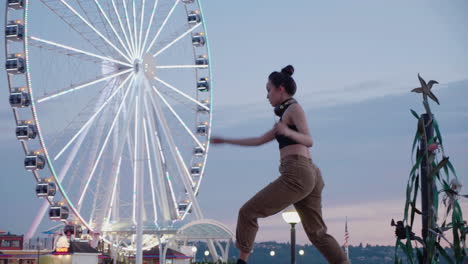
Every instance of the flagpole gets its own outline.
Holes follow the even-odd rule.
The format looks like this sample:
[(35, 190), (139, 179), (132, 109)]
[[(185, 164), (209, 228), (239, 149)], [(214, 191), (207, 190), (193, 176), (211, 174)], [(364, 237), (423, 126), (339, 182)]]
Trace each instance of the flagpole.
[(349, 235), (347, 222), (347, 218), (346, 216), (345, 227), (345, 237), (344, 237), (345, 239), (344, 246), (346, 257), (349, 262), (350, 263), (351, 263), (349, 259)]

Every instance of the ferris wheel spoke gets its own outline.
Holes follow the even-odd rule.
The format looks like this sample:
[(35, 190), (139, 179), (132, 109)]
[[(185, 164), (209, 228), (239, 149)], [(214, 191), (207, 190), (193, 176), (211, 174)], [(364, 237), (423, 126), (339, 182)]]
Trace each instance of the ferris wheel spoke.
[(93, 56), (89, 56), (82, 53), (76, 52), (75, 52), (52, 45), (44, 44), (43, 42), (39, 42), (34, 40), (30, 38), (28, 43), (30, 46), (49, 51), (62, 55), (79, 59), (85, 61), (91, 62), (96, 64), (99, 63), (99, 64), (103, 62), (103, 60), (99, 58), (97, 58)]
[[(122, 158), (121, 154), (119, 157), (114, 151), (111, 168), (111, 173), (106, 172), (107, 181), (112, 183), (112, 188), (103, 187), (105, 188), (97, 188), (101, 194), (102, 199), (99, 199), (100, 204), (99, 209), (95, 214), (96, 215), (94, 219), (96, 224), (95, 229), (97, 230), (101, 230), (103, 225), (109, 219), (105, 217), (108, 215), (107, 212), (111, 213), (111, 205), (115, 198), (116, 188), (118, 184), (119, 177), (120, 171), (120, 167)], [(113, 136), (114, 134), (114, 146), (120, 146), (115, 144), (115, 139), (119, 129), (114, 129)], [(105, 166), (101, 166), (101, 170), (103, 170)], [(102, 177), (98, 178), (102, 181)], [(119, 127), (119, 125), (116, 126)]]
[(155, 0), (154, 3), (154, 4), (150, 18), (146, 32), (145, 37), (143, 43), (141, 47), (141, 49), (140, 58), (143, 54), (144, 49), (145, 50), (146, 45), (150, 31), (153, 24), (153, 21), (155, 14), (156, 9), (159, 1), (157, 0)]
[(117, 188), (119, 180), (120, 174), (120, 170), (121, 162), (122, 158), (120, 156), (117, 167), (117, 172), (115, 175), (114, 181), (113, 182), (111, 198), (110, 205), (106, 208), (108, 208), (107, 217), (107, 223), (110, 223), (111, 216), (113, 212), (114, 207), (116, 202), (116, 198)]
[(72, 29), (78, 33), (85, 41), (97, 50), (102, 53), (106, 53), (104, 49), (108, 49), (110, 48), (106, 42), (104, 46), (99, 44), (93, 39), (91, 39), (83, 29), (89, 27), (79, 19), (75, 21), (76, 16), (72, 14), (70, 10), (62, 5), (58, 4), (60, 0), (40, 0), (44, 5), (54, 13), (62, 20)]
[[(149, 136), (150, 134), (151, 146), (153, 147), (153, 151), (157, 160), (156, 167), (158, 171), (157, 175), (159, 184), (158, 185), (158, 189), (159, 199), (161, 202), (160, 204), (162, 208), (164, 221), (165, 220), (177, 219), (177, 202), (175, 198), (175, 194), (172, 185), (171, 179), (167, 172), (166, 159), (162, 148), (160, 136), (154, 122), (155, 119), (152, 111), (148, 106), (148, 100), (146, 99), (144, 100), (145, 106), (145, 110), (150, 128), (153, 133), (148, 132)], [(151, 93), (148, 90), (147, 93)], [(148, 95), (147, 97), (152, 95)]]
[(165, 136), (165, 140), (167, 140), (169, 148), (176, 166), (178, 173), (176, 173), (180, 178), (186, 190), (190, 200), (194, 204), (195, 213), (199, 219), (203, 217), (194, 193), (193, 186), (188, 179), (190, 179), (190, 175), (187, 174), (188, 170), (187, 166), (181, 157), (179, 150), (174, 140), (173, 135), (170, 131), (167, 121), (160, 107), (160, 104), (156, 104), (156, 100), (152, 94), (148, 93), (149, 94), (155, 109), (156, 115), (163, 129)]
[(78, 17), (90, 28), (109, 45), (115, 50), (123, 57), (129, 62), (132, 63), (132, 60), (118, 48), (111, 42), (89, 22), (81, 15), (71, 6), (64, 0), (60, 0), (70, 11)]
[(36, 41), (40, 43), (48, 44), (48, 45), (60, 48), (78, 53), (100, 59), (104, 61), (107, 61), (119, 64), (124, 66), (133, 67), (133, 65), (125, 62), (113, 59), (108, 57), (102, 56), (89, 52), (75, 48), (62, 44), (55, 42), (50, 41), (39, 38), (38, 37), (30, 36), (29, 38), (34, 41)]
[[(68, 172), (68, 171), (78, 152), (78, 151), (83, 144), (82, 143), (87, 134), (89, 130), (88, 126), (83, 133), (79, 137), (77, 142), (68, 156), (63, 167), (62, 167), (58, 176), (58, 182), (62, 183), (64, 179)], [(41, 207), (38, 212), (34, 221), (33, 224), (28, 232), (30, 234), (34, 234), (35, 233), (40, 222), (39, 218), (40, 219), (43, 219), (49, 205), (48, 201), (44, 200)], [(103, 101), (104, 97), (104, 92), (99, 99), (99, 102)], [(27, 236), (30, 237), (29, 235)]]
[(138, 35), (137, 23), (136, 16), (136, 7), (135, 0), (132, 1), (133, 13), (133, 30), (136, 47), (136, 51), (135, 54), (139, 54), (139, 50)]
[[(128, 112), (124, 109), (128, 107), (126, 107), (126, 103), (124, 102), (123, 118), (124, 122), (122, 130), (119, 131), (120, 134), (116, 142), (117, 144), (117, 149), (115, 152), (115, 157), (119, 159), (119, 163), (118, 166), (113, 168), (111, 175), (116, 175), (116, 179), (115, 179), (117, 186), (119, 180), (117, 174), (121, 173), (120, 172), (120, 164), (122, 159), (125, 146), (127, 146), (129, 150), (130, 155), (133, 156), (132, 147), (132, 143), (130, 139), (129, 131), (131, 122), (134, 119), (130, 118), (133, 116), (132, 109)], [(112, 199), (111, 206), (108, 208), (112, 207), (112, 211), (109, 212), (109, 216), (113, 212), (113, 215), (118, 216), (118, 205), (115, 204), (118, 203), (118, 199)], [(123, 143), (118, 145), (118, 142), (127, 142), (127, 144)], [(130, 164), (133, 166), (133, 163)], [(110, 219), (110, 217), (107, 218)]]
[[(184, 168), (183, 169), (184, 174), (186, 178), (187, 179), (188, 179), (191, 185), (190, 186), (190, 187), (192, 190), (193, 193), (193, 189), (195, 186), (195, 184), (190, 174), (188, 167), (186, 166), (182, 156), (180, 153), (179, 149), (176, 147), (175, 146), (175, 150), (177, 154), (177, 157), (181, 164), (185, 165), (180, 167)], [(182, 174), (181, 177), (183, 177)]]
[[(90, 16), (90, 15), (87, 11), (87, 9), (83, 7), (83, 1), (81, 0), (75, 0), (78, 5), (80, 8), (84, 13), (84, 15), (88, 21), (92, 24), (96, 25), (97, 23), (91, 18), (94, 16)], [(106, 48), (110, 55), (111, 54), (113, 53), (112, 48), (107, 45), (105, 46)], [(106, 27), (105, 30), (107, 32), (108, 32)], [(102, 22), (102, 17), (101, 20)]]
[[(98, 230), (100, 229), (100, 226), (102, 222), (102, 218), (98, 217), (95, 216), (97, 210), (98, 211), (99, 206), (98, 203), (100, 202), (102, 198), (101, 196), (103, 192), (100, 191), (103, 190), (108, 190), (108, 188), (103, 188), (102, 185), (104, 170), (104, 166), (101, 166), (97, 175), (97, 182), (94, 193), (93, 194), (93, 202), (91, 208), (91, 213), (89, 217), (88, 223), (95, 223), (96, 225), (95, 229)], [(98, 220), (99, 218), (100, 224), (95, 221), (92, 220), (94, 219)]]
[(143, 0), (141, 7), (141, 11), (140, 16), (141, 16), (140, 23), (139, 40), (139, 50), (138, 55), (140, 55), (139, 57), (141, 57), (141, 51), (143, 49), (142, 44), (143, 39), (142, 38), (144, 17), (145, 13), (145, 10), (146, 0)]
[(126, 51), (128, 56), (130, 56), (132, 55), (129, 49), (130, 47), (128, 41), (126, 46), (126, 44), (125, 44), (120, 36), (113, 25), (108, 16), (98, 1), (99, 0), (94, 0), (94, 1), (100, 12), (105, 19), (107, 23), (110, 27), (122, 46), (125, 50)]
[(207, 110), (208, 111), (210, 111), (210, 108), (183, 92), (166, 82), (162, 80), (157, 77), (154, 77), (155, 80), (161, 83), (165, 86), (169, 88), (179, 94), (203, 108)]
[[(94, 162), (97, 157), (99, 149), (99, 145), (104, 134), (105, 134), (104, 130), (106, 126), (98, 126), (93, 132), (93, 137), (90, 137), (90, 145), (89, 143), (90, 148), (86, 151), (88, 159), (82, 164), (86, 171), (81, 175), (89, 175), (93, 166)], [(70, 181), (68, 190), (71, 186), (75, 186), (72, 182), (76, 179), (80, 180), (80, 186), (79, 190), (83, 190), (85, 186), (86, 182), (86, 178), (75, 175), (75, 177), (72, 177), (72, 181)], [(76, 208), (77, 208), (78, 212), (82, 212), (81, 211), (83, 204), (78, 204)], [(108, 121), (104, 120), (101, 122), (105, 123)], [(105, 111), (110, 111), (108, 107)], [(93, 194), (93, 190), (90, 190), (91, 194)]]
[(133, 69), (128, 69), (123, 71), (122, 71), (112, 74), (107, 75), (87, 82), (75, 85), (62, 89), (53, 92), (37, 98), (36, 101), (39, 103), (41, 103), (60, 96), (76, 91), (95, 84), (114, 78), (127, 73), (131, 72)]
[[(68, 171), (74, 162), (76, 157), (79, 152), (78, 152), (83, 145), (83, 142), (90, 130), (90, 126), (86, 126), (83, 131), (79, 136), (76, 143), (74, 145), (72, 149), (68, 155), (66, 160), (63, 166), (60, 171), (58, 178), (58, 181), (61, 182), (65, 179), (65, 176), (69, 175)], [(98, 100), (97, 104), (94, 108), (95, 111), (97, 111), (99, 107), (98, 106), (103, 104), (104, 103), (106, 98), (108, 98), (108, 94), (104, 92), (102, 92)], [(106, 88), (109, 88), (115, 84), (111, 81), (107, 86)], [(93, 138), (97, 138), (100, 133), (96, 131), (97, 135)], [(74, 179), (73, 178), (69, 185), (73, 185), (73, 181)]]
[[(84, 188), (78, 201), (78, 206), (80, 206), (83, 202), (83, 200), (86, 194), (86, 192), (92, 179), (102, 156), (106, 147), (113, 130), (116, 124), (127, 96), (128, 95), (130, 90), (135, 90), (130, 88), (132, 86), (133, 80), (132, 80), (119, 106), (108, 132), (102, 145), (96, 160), (95, 159), (94, 164), (90, 174), (88, 177), (86, 184)], [(134, 102), (134, 100), (132, 100), (132, 105)]]
[(199, 68), (201, 69), (208, 68), (208, 65), (168, 65), (162, 66), (164, 65), (159, 65), (155, 67), (159, 69), (188, 69)]
[(115, 3), (115, 0), (111, 0), (114, 12), (117, 17), (121, 31), (122, 31), (127, 44), (130, 50), (132, 51), (131, 54), (134, 58), (134, 49), (133, 44), (129, 38), (129, 37), (126, 30), (124, 29), (123, 20), (121, 19), (120, 12), (119, 12)]
[(152, 86), (152, 87), (155, 92), (168, 108), (171, 112), (176, 118), (184, 128), (187, 132), (193, 139), (198, 145), (199, 147), (203, 149), (204, 152), (205, 148), (197, 138), (194, 134), (188, 127), (186, 124), (167, 101), (161, 93), (157, 90), (155, 86)]
[(143, 121), (144, 139), (147, 159), (148, 161), (148, 174), (150, 182), (152, 200), (153, 204), (154, 224), (155, 223), (157, 224), (158, 217), (157, 210), (156, 196), (154, 183), (153, 176), (151, 157), (149, 144), (147, 128), (146, 122), (146, 118), (144, 118)]
[[(127, 77), (119, 86), (96, 111), (88, 120), (83, 126), (59, 152), (54, 158), (54, 160), (57, 160), (67, 149), (85, 129), (87, 130), (90, 125), (101, 112), (108, 104), (113, 98), (125, 85), (128, 81), (133, 75), (133, 73), (128, 75)], [(130, 89), (127, 89), (127, 93), (128, 91)]]
[(155, 57), (162, 53), (163, 52), (185, 36), (190, 33), (201, 25), (203, 23), (198, 23), (175, 39), (164, 47), (158, 51), (154, 54), (153, 53), (153, 57)]
[(181, 0), (176, 0), (170, 11), (163, 22), (156, 34), (152, 41), (150, 43), (146, 51), (146, 53), (150, 52), (151, 48), (152, 48), (161, 32), (164, 28), (166, 24), (169, 19), (180, 1)]
[(128, 9), (127, 5), (126, 0), (122, 0), (122, 1), (124, 8), (127, 27), (128, 29), (129, 37), (133, 47), (133, 54), (136, 55), (137, 47), (134, 39), (133, 36), (130, 22)]

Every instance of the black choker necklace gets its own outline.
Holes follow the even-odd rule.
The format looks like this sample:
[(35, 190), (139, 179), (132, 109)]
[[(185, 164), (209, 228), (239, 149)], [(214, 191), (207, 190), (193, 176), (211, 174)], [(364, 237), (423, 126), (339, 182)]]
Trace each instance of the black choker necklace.
[(286, 109), (292, 104), (297, 103), (297, 101), (293, 98), (289, 98), (284, 101), (279, 105), (274, 108), (274, 112), (277, 116), (281, 117)]

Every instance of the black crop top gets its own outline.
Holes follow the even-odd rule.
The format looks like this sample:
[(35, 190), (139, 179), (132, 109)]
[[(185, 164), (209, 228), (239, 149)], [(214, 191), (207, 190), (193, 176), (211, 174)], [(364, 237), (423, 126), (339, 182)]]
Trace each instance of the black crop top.
[[(279, 149), (281, 149), (284, 147), (295, 144), (301, 144), (296, 141), (290, 138), (283, 135), (280, 135), (276, 134), (275, 137), (279, 144)], [(285, 106), (283, 111), (282, 112), (280, 117), (280, 121), (282, 120), (282, 116), (287, 108), (292, 104), (292, 103)], [(288, 125), (289, 128), (293, 130), (298, 131), (297, 127), (294, 125)]]

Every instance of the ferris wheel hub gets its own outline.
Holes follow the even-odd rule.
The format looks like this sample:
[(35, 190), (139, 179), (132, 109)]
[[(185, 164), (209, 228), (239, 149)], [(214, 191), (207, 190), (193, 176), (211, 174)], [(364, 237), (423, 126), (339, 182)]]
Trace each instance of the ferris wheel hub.
[(142, 69), (143, 69), (145, 74), (148, 79), (152, 80), (155, 78), (156, 74), (156, 65), (155, 60), (152, 54), (148, 53), (144, 55), (142, 65)]

